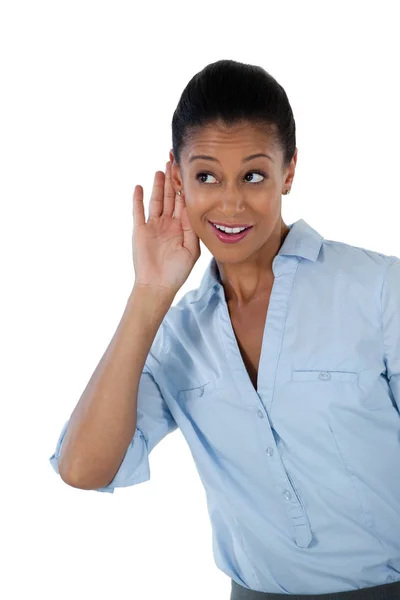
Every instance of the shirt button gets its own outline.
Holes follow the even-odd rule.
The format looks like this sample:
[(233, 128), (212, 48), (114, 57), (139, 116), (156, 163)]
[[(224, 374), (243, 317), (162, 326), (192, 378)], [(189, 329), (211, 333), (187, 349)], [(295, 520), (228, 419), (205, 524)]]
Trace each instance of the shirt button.
[(330, 373), (325, 371), (321, 371), (319, 374), (319, 379), (328, 380), (331, 378), (331, 374)]
[(264, 418), (264, 415), (262, 411), (260, 410), (258, 410), (258, 413), (257, 413), (260, 418)]
[(272, 456), (274, 451), (273, 452), (273, 448), (269, 447), (268, 449), (267, 447), (266, 453), (270, 456)]
[(291, 491), (285, 490), (284, 494), (283, 492), (284, 497), (288, 500), (291, 499), (292, 495), (290, 492)]
[(204, 392), (204, 388), (203, 387), (201, 388), (197, 391), (197, 395), (200, 396), (202, 396)]

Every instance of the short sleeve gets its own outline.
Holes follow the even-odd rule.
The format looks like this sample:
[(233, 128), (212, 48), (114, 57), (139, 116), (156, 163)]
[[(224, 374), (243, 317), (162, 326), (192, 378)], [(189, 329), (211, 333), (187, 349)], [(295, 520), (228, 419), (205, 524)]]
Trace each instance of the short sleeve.
[[(137, 423), (135, 433), (128, 447), (122, 462), (112, 481), (106, 486), (94, 491), (113, 493), (116, 487), (126, 487), (141, 483), (150, 479), (149, 455), (153, 448), (167, 435), (177, 429), (177, 425), (166, 403), (159, 386), (155, 380), (149, 366), (145, 364), (138, 387), (138, 400)], [(58, 462), (61, 453), (62, 445), (68, 427), (69, 419), (64, 425), (59, 436), (54, 453), (49, 460), (55, 472), (59, 475)]]
[(382, 289), (382, 319), (387, 376), (392, 394), (399, 410), (400, 410), (400, 258), (394, 256), (393, 259), (389, 264), (385, 276)]

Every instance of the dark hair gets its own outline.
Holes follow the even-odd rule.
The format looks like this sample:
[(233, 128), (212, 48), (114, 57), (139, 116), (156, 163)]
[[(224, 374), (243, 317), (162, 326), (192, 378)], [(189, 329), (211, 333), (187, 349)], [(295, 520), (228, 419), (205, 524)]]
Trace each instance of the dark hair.
[(283, 87), (267, 72), (261, 67), (230, 60), (221, 60), (208, 65), (192, 77), (182, 93), (172, 119), (172, 142), (175, 160), (179, 166), (183, 147), (190, 138), (190, 134), (205, 125), (220, 122), (228, 127), (244, 121), (267, 130), (273, 140), (283, 152), (283, 169), (288, 167), (296, 149), (295, 122), (289, 100)]

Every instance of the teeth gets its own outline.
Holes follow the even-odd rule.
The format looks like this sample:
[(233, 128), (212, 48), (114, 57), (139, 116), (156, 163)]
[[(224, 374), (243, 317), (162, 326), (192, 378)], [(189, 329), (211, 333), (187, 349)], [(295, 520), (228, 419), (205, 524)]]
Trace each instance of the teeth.
[(215, 227), (227, 233), (238, 233), (245, 230), (246, 228), (247, 227), (243, 227), (231, 228), (222, 226), (214, 224)]

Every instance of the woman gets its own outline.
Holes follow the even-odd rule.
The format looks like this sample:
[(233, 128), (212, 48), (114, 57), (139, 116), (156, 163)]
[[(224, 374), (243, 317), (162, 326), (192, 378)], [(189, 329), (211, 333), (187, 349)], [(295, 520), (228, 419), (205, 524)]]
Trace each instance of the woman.
[[(62, 430), (50, 463), (66, 483), (75, 487), (113, 493), (115, 488), (134, 485), (150, 479), (149, 453), (165, 436), (179, 428), (188, 443), (206, 491), (213, 534), (213, 552), (217, 567), (232, 579), (231, 600), (276, 600), (286, 593), (302, 599), (400, 598), (400, 258), (326, 239), (302, 219), (287, 226), (281, 216), (281, 195), (291, 191), (297, 158), (294, 118), (286, 93), (276, 80), (260, 67), (224, 60), (208, 65), (188, 83), (172, 119), (173, 146), (164, 173), (157, 170), (146, 224), (141, 186), (134, 187), (134, 286), (118, 329), (69, 420)], [(200, 238), (213, 255), (198, 289), (189, 291), (174, 307), (172, 301), (200, 256)]]

